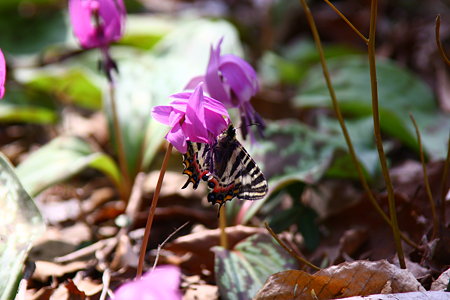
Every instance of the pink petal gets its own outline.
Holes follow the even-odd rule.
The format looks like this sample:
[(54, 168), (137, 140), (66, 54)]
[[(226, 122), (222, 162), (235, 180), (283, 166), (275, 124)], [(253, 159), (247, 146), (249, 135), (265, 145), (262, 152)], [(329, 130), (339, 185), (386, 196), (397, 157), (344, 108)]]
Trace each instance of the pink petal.
[(191, 79), (185, 87), (184, 90), (186, 90), (195, 89), (200, 83), (205, 81), (204, 76), (196, 76)]
[(5, 91), (6, 72), (6, 64), (4, 56), (0, 48), (0, 99), (3, 98)]
[(170, 114), (173, 110), (174, 109), (170, 106), (156, 106), (152, 108), (151, 114), (152, 118), (161, 123), (167, 125), (169, 125), (169, 118)]
[(208, 134), (206, 126), (205, 117), (205, 110), (203, 104), (204, 100), (203, 97), (203, 93), (202, 84), (199, 84), (192, 94), (189, 100), (186, 111), (186, 117), (185, 121), (182, 126), (185, 133), (191, 141), (195, 142), (199, 142), (208, 143)]
[[(87, 48), (102, 47), (120, 39), (123, 33), (126, 11), (122, 0), (69, 0), (69, 13), (74, 33), (80, 42), (82, 47)], [(97, 13), (100, 20), (99, 24), (95, 24), (93, 21)]]
[(184, 133), (179, 123), (177, 123), (169, 132), (166, 136), (166, 138), (179, 152), (183, 154), (186, 153), (187, 149), (187, 141), (186, 143), (187, 138)]
[(222, 73), (225, 80), (233, 91), (237, 97), (240, 103), (235, 103), (235, 106), (239, 106), (239, 104), (249, 101), (251, 97), (255, 95), (258, 89), (257, 78), (255, 72), (249, 64), (242, 59), (233, 55), (227, 55), (223, 61), (220, 66), (220, 70)]
[(208, 64), (206, 73), (205, 77), (205, 81), (208, 88), (209, 94), (214, 98), (222, 102), (226, 106), (231, 106), (231, 100), (229, 94), (225, 88), (219, 75), (220, 52), (220, 48), (222, 40), (220, 40), (215, 50), (211, 45), (210, 55), (210, 59)]
[(171, 265), (157, 267), (153, 272), (150, 271), (145, 274), (138, 280), (125, 283), (116, 290), (114, 299), (119, 300), (127, 300), (131, 299), (136, 300), (157, 300), (161, 299), (170, 300), (178, 300), (182, 299), (182, 294), (179, 288), (181, 273), (178, 267)]

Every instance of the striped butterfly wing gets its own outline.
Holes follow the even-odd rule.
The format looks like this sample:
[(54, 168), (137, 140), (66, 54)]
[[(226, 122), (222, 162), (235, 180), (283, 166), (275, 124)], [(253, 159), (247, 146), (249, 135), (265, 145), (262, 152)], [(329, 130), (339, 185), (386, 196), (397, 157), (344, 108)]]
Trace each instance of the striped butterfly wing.
[(187, 174), (189, 178), (183, 186), (182, 189), (186, 188), (191, 182), (196, 190), (198, 186), (201, 179), (207, 180), (209, 174), (210, 156), (210, 147), (208, 144), (200, 143), (194, 143), (187, 140), (187, 150), (186, 154), (183, 154), (183, 163), (184, 167), (183, 174)]
[(211, 173), (208, 177), (208, 186), (210, 189), (208, 196), (208, 201), (213, 204), (219, 203), (220, 206), (236, 197), (241, 200), (257, 200), (263, 198), (266, 194), (268, 190), (267, 182), (262, 172), (245, 149), (236, 138), (234, 126), (230, 125), (228, 129), (219, 136), (217, 144), (212, 149), (212, 154), (210, 172)]

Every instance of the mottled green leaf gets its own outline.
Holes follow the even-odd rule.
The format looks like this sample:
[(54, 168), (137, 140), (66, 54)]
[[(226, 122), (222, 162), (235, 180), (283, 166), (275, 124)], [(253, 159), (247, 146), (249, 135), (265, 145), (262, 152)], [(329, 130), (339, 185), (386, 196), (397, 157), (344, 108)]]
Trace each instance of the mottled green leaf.
[[(423, 82), (411, 73), (388, 60), (377, 59), (377, 73), (381, 127), (382, 131), (400, 140), (407, 146), (417, 150), (417, 143), (413, 128), (408, 113), (413, 113), (420, 127), (430, 127), (435, 129), (429, 131), (427, 136), (446, 136), (450, 128), (450, 118), (441, 115), (438, 111), (431, 89)], [(362, 117), (371, 115), (372, 107), (369, 68), (366, 56), (348, 56), (328, 60), (333, 85), (342, 110), (347, 116)], [(331, 107), (331, 100), (323, 76), (322, 69), (318, 66), (310, 69), (300, 87), (299, 93), (295, 99), (295, 105), (303, 107)], [(425, 147), (433, 157), (443, 157), (445, 153), (445, 140), (437, 145), (429, 140), (424, 140)], [(438, 120), (443, 121), (436, 126)]]
[(237, 299), (252, 299), (270, 275), (276, 272), (288, 269), (295, 269), (297, 265), (296, 261), (280, 246), (276, 242), (273, 238), (266, 234), (256, 234), (238, 243), (233, 250), (227, 250), (221, 247), (214, 247), (215, 257), (215, 275), (219, 290), (220, 296), (224, 299), (232, 300)]
[(5, 122), (20, 122), (44, 124), (57, 122), (57, 117), (56, 108), (51, 98), (49, 98), (47, 94), (28, 88), (22, 86), (8, 85), (4, 98), (0, 103), (0, 121)]
[(121, 176), (113, 160), (106, 154), (94, 151), (89, 144), (80, 138), (69, 136), (63, 136), (54, 139), (48, 144), (33, 153), (17, 167), (17, 173), (27, 191), (32, 195), (36, 195), (43, 190), (54, 184), (64, 181), (77, 174), (88, 167), (93, 167), (103, 172), (112, 179), (115, 184), (119, 185), (121, 181)]
[(35, 204), (32, 199), (23, 188), (11, 165), (4, 156), (0, 153), (0, 247), (0, 300), (14, 299), (16, 293), (18, 282), (22, 273), (23, 263), (33, 243), (45, 230), (45, 224)]
[(59, 68), (53, 70), (48, 67), (45, 71), (39, 72), (27, 85), (37, 90), (50, 94), (65, 104), (68, 103), (74, 104), (81, 107), (98, 110), (102, 107), (102, 96), (100, 88), (94, 84), (83, 70), (74, 68), (64, 71)]

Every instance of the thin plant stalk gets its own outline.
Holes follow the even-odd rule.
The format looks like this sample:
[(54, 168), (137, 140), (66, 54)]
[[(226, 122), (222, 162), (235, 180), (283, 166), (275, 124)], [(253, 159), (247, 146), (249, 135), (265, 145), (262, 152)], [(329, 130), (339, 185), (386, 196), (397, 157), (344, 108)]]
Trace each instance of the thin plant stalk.
[(331, 8), (335, 13), (339, 15), (356, 34), (367, 44), (368, 44), (369, 40), (350, 22), (342, 13), (339, 9), (338, 9), (328, 0), (324, 0)]
[(157, 205), (162, 184), (170, 155), (172, 151), (173, 146), (169, 142), (164, 159), (161, 168), (159, 176), (151, 204), (150, 211), (148, 216), (140, 252), (139, 260), (137, 269), (136, 278), (140, 278), (142, 274), (146, 251), (150, 235), (152, 225)]
[(228, 238), (226, 232), (226, 210), (225, 205), (222, 205), (219, 210), (219, 218), (220, 238), (220, 244), (224, 249), (228, 249), (229, 245), (228, 244)]
[(427, 173), (426, 165), (425, 160), (425, 156), (423, 150), (423, 145), (422, 145), (420, 132), (416, 121), (412, 114), (410, 112), (410, 117), (414, 126), (415, 129), (418, 142), (420, 157), (423, 173), (426, 192), (429, 200), (432, 213), (433, 223), (433, 227), (431, 239), (433, 240), (436, 238), (439, 222), (438, 224), (438, 219), (436, 211), (435, 204), (432, 194)]
[(445, 51), (440, 40), (440, 16), (439, 14), (436, 18), (435, 33), (435, 37), (438, 49), (441, 57), (448, 66), (450, 66), (450, 61), (447, 56)]
[(447, 143), (448, 148), (447, 151), (447, 155), (446, 160), (444, 166), (442, 181), (441, 186), (441, 201), (440, 206), (441, 204), (440, 213), (440, 225), (441, 223), (444, 227), (446, 223), (446, 204), (445, 206), (446, 199), (446, 195), (448, 192), (447, 182), (449, 173), (450, 157), (450, 134)]
[(109, 81), (109, 89), (111, 106), (111, 110), (113, 125), (113, 130), (116, 143), (117, 147), (117, 152), (119, 165), (123, 178), (123, 183), (119, 188), (121, 197), (124, 201), (128, 201), (131, 191), (132, 182), (130, 180), (126, 159), (124, 146), (123, 137), (116, 106), (115, 91), (114, 85), (112, 81)]
[(315, 265), (304, 258), (298, 255), (294, 250), (290, 248), (283, 242), (281, 240), (277, 235), (270, 227), (267, 222), (263, 222), (266, 228), (271, 235), (287, 252), (302, 265), (303, 264), (308, 266), (316, 270), (321, 270), (320, 268)]
[[(389, 218), (379, 205), (372, 192), (366, 179), (362, 168), (357, 157), (343, 117), (338, 103), (336, 94), (332, 84), (325, 57), (319, 34), (312, 15), (306, 1), (300, 0), (303, 7), (317, 48), (319, 53), (320, 61), (327, 87), (329, 91), (332, 102), (333, 109), (340, 125), (342, 131), (353, 163), (355, 167), (360, 181), (371, 203), (387, 224), (392, 227), (392, 224)], [(420, 247), (401, 232), (400, 234), (403, 240), (408, 244), (417, 249)]]
[(394, 192), (389, 172), (382, 142), (380, 126), (379, 106), (378, 101), (377, 75), (376, 70), (375, 47), (375, 39), (377, 15), (378, 1), (376, 0), (372, 0), (371, 4), (369, 37), (368, 48), (368, 56), (370, 72), (370, 77), (372, 100), (372, 109), (374, 128), (375, 139), (383, 175), (385, 182), (388, 195), (388, 199), (390, 216), (395, 245), (399, 261), (400, 267), (405, 270), (406, 265), (400, 237), (400, 233), (398, 225)]

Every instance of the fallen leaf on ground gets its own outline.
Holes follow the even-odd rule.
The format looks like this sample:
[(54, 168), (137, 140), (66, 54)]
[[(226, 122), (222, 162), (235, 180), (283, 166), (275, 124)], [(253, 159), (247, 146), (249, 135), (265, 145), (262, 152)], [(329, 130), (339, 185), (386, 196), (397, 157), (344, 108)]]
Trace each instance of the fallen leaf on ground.
[(431, 290), (434, 291), (446, 290), (450, 284), (450, 268), (449, 268), (439, 276), (437, 280), (433, 282), (431, 286)]
[(357, 261), (350, 263), (344, 263), (321, 270), (312, 275), (302, 271), (295, 270), (291, 270), (273, 274), (266, 282), (264, 286), (257, 294), (255, 298), (259, 300), (266, 299), (276, 299), (280, 300), (285, 299), (317, 299), (321, 300), (357, 296), (365, 296), (378, 293), (400, 293), (418, 291), (426, 291), (408, 270), (403, 270), (389, 263), (385, 260), (375, 262), (363, 261)]

